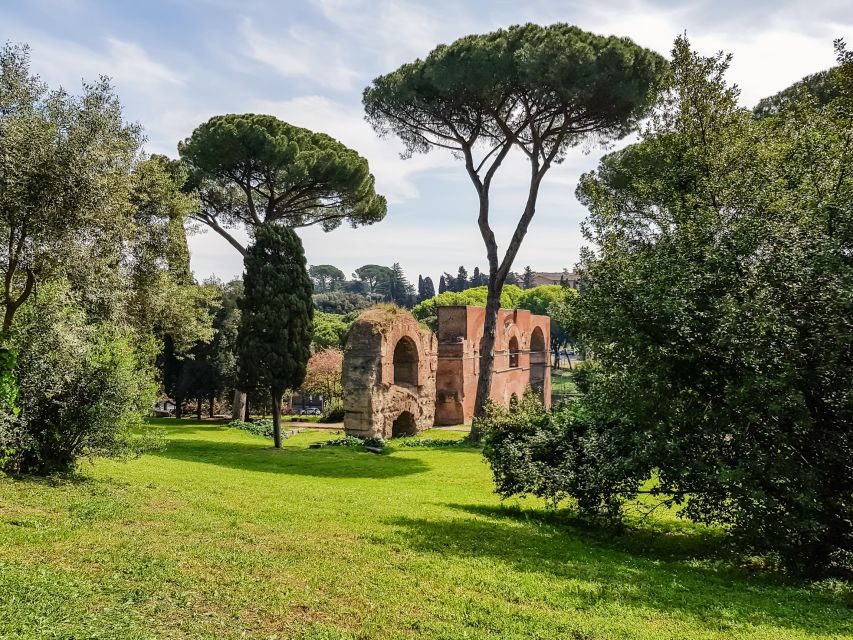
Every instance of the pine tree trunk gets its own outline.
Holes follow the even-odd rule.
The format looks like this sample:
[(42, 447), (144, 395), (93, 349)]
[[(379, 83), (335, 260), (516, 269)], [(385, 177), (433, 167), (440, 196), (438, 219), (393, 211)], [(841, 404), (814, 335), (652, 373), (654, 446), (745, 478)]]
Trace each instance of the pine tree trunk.
[(199, 421), (202, 419), (202, 397), (198, 395), (197, 400), (197, 407), (196, 416)]
[(246, 415), (245, 411), (246, 407), (246, 394), (243, 392), (236, 389), (234, 391), (232, 403), (232, 420), (246, 420)]
[(182, 418), (183, 402), (183, 398), (176, 396), (175, 401), (175, 418), (178, 419)]
[(244, 416), (245, 414), (244, 420), (247, 422), (252, 422), (251, 415), (250, 399), (250, 394), (247, 392), (245, 395)]
[(215, 394), (211, 394), (209, 397), (209, 418), (213, 418), (214, 416), (215, 410), (214, 406), (215, 400)]
[(484, 322), (484, 332), (480, 344), (480, 367), (474, 411), (475, 420), (471, 430), (471, 439), (476, 442), (480, 441), (481, 433), (476, 419), (483, 415), (485, 406), (490, 396), (494, 364), (494, 351), (498, 313), (500, 306), (501, 287), (494, 289), (490, 285), (488, 293)]
[(273, 429), (274, 445), (278, 450), (282, 445), (281, 428), (281, 410), (282, 392), (271, 390), (272, 406)]

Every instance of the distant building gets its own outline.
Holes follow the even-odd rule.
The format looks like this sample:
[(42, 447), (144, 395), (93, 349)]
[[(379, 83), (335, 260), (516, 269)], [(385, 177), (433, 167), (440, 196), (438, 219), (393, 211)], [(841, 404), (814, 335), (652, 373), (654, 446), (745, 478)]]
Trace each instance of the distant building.
[(578, 274), (574, 272), (569, 272), (566, 268), (561, 272), (533, 272), (533, 286), (552, 285), (559, 285), (564, 284), (574, 289), (579, 289), (579, 278)]

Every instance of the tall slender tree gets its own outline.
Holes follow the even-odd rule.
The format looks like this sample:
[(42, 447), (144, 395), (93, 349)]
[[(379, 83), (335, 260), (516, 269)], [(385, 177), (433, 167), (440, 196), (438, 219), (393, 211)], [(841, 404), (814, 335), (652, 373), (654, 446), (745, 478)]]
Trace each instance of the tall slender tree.
[[(449, 45), (439, 46), (426, 56), (374, 80), (364, 91), (363, 100), (368, 120), (380, 135), (394, 133), (404, 142), (408, 155), (441, 147), (462, 158), (479, 200), (477, 217), (489, 264), (488, 297), (475, 410), (481, 416), (490, 391), (494, 357), (493, 350), (501, 291), (533, 217), (542, 180), (551, 167), (562, 160), (568, 148), (586, 142), (624, 137), (652, 107), (666, 63), (661, 56), (624, 38), (598, 36), (563, 23), (544, 27), (529, 23), (488, 34), (464, 37)], [(490, 218), (490, 188), (497, 171), (513, 147), (519, 149), (529, 162), (529, 186), (525, 204), (502, 259)]]
[(423, 293), (423, 300), (427, 300), (433, 298), (436, 294), (434, 285), (432, 279), (429, 277), (424, 278)]
[(281, 403), (285, 389), (297, 389), (303, 382), (310, 353), (313, 325), (312, 283), (306, 269), (306, 263), (301, 241), (292, 229), (271, 225), (261, 225), (256, 229), (255, 240), (245, 254), (244, 294), (240, 301), (241, 318), (237, 341), (238, 351), (238, 363), (242, 387), (246, 389), (263, 386), (269, 390), (271, 396), (275, 448), (281, 448)]
[(439, 294), (446, 292), (448, 290), (447, 287), (446, 280), (444, 275), (441, 275), (439, 283), (439, 291), (438, 289)]

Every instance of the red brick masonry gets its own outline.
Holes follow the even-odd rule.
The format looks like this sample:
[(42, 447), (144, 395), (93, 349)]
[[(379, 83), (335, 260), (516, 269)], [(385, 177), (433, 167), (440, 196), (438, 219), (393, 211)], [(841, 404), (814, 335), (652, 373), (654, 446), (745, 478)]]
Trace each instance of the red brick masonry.
[[(344, 358), (343, 375), (345, 416), (344, 425), (347, 433), (360, 436), (378, 435), (387, 438), (411, 434), (434, 425), (471, 424), (479, 369), (479, 345), (483, 333), (484, 307), (438, 307), (438, 332), (434, 334), (422, 328), (409, 313), (396, 309), (372, 309), (361, 315), (350, 332)], [(495, 356), (491, 395), (493, 401), (506, 406), (513, 393), (520, 397), (529, 384), (549, 406), (551, 385), (549, 361), (550, 321), (548, 317), (535, 315), (526, 310), (510, 310), (500, 309), (494, 351)]]

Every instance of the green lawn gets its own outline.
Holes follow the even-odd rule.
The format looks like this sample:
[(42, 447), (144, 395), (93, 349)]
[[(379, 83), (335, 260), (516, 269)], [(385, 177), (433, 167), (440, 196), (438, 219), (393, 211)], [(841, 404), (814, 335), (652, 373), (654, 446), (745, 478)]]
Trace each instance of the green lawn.
[[(170, 437), (166, 451), (127, 463), (101, 461), (83, 467), (80, 479), (61, 481), (0, 479), (0, 638), (305, 638), (565, 638), (569, 640), (735, 638), (840, 638), (853, 636), (850, 587), (829, 582), (804, 586), (788, 585), (769, 575), (732, 566), (721, 553), (719, 535), (675, 521), (670, 514), (638, 525), (619, 538), (576, 527), (565, 517), (547, 515), (535, 501), (513, 502), (505, 509), (493, 493), (489, 471), (478, 450), (467, 448), (393, 448), (384, 456), (340, 448), (307, 449), (310, 442), (336, 437), (332, 432), (307, 431), (286, 441), (284, 450), (274, 451), (266, 440), (238, 430), (186, 420), (157, 421)], [(430, 438), (462, 437), (460, 433), (435, 431)]]

